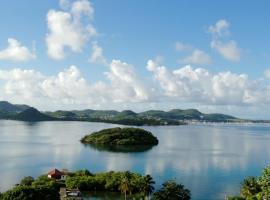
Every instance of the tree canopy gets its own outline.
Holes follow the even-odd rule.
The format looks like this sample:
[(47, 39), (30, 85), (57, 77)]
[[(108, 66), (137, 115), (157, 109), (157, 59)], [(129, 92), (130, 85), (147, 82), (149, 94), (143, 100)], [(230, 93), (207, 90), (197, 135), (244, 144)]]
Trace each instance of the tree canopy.
[(191, 198), (191, 194), (189, 190), (184, 187), (185, 186), (181, 184), (177, 184), (174, 180), (169, 180), (171, 181), (165, 181), (167, 182), (163, 183), (162, 188), (153, 194), (153, 200), (190, 200)]
[(117, 128), (104, 129), (100, 131), (92, 133), (92, 134), (84, 136), (81, 140), (81, 142), (86, 144), (105, 145), (110, 145), (108, 146), (115, 145), (157, 145), (158, 143), (158, 139), (150, 132), (142, 129), (136, 128), (121, 128), (117, 127)]

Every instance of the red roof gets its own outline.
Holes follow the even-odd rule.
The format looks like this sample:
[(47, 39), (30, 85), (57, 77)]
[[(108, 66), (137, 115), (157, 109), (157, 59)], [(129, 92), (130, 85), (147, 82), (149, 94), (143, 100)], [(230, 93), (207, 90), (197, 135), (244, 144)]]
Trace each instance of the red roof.
[(57, 169), (54, 169), (50, 171), (49, 170), (48, 175), (55, 176), (61, 176), (65, 174)]

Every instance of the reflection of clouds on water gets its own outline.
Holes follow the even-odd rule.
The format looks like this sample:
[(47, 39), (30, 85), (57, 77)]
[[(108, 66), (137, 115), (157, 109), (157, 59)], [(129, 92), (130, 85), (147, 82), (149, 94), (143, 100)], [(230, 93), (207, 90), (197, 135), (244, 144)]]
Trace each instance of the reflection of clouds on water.
[(132, 162), (132, 159), (130, 159), (130, 155), (124, 154), (112, 154), (111, 157), (110, 155), (106, 161), (106, 171), (123, 171), (129, 169), (133, 168), (132, 167), (135, 163)]
[(50, 122), (34, 123), (30, 124), (22, 122), (0, 120), (0, 170), (2, 174), (0, 181), (0, 190), (4, 190), (16, 183), (25, 175), (37, 176), (48, 171), (51, 167), (64, 168), (72, 170), (86, 168), (93, 172), (115, 170), (113, 171), (125, 170), (129, 170), (152, 175), (157, 183), (157, 188), (164, 180), (175, 178), (180, 182), (184, 183), (192, 192), (194, 199), (202, 199), (201, 197), (209, 196), (209, 199), (215, 199), (216, 196), (222, 197), (226, 194), (230, 194), (238, 192), (238, 187), (241, 180), (248, 175), (255, 175), (259, 174), (262, 168), (269, 164), (270, 160), (270, 126), (263, 126), (261, 130), (259, 125), (246, 127), (232, 126), (195, 126), (143, 127), (149, 130), (159, 138), (159, 145), (145, 152), (123, 153), (115, 153), (86, 147), (79, 142), (80, 138), (86, 134), (105, 128), (109, 128), (117, 126), (108, 124), (79, 122)]
[[(175, 139), (175, 135), (174, 128), (168, 128), (161, 130), (159, 130), (157, 134), (160, 140), (160, 143), (156, 151), (151, 154), (151, 157), (148, 157), (145, 167), (145, 171), (150, 172), (161, 173), (168, 169), (172, 169), (182, 171), (185, 173), (200, 173), (209, 169), (209, 167), (213, 168), (217, 170), (229, 171), (233, 169), (239, 169), (244, 170), (248, 167), (248, 163), (255, 158), (251, 155), (261, 156), (260, 152), (265, 151), (269, 157), (270, 147), (265, 140), (269, 140), (269, 136), (262, 141), (266, 145), (258, 145), (251, 136), (246, 137), (244, 141), (242, 138), (244, 133), (241, 132), (232, 134), (229, 133), (221, 127), (214, 127), (209, 134), (209, 127), (193, 127), (187, 126), (182, 128), (184, 130), (179, 132), (179, 136), (182, 139)], [(174, 159), (170, 159), (173, 154)]]

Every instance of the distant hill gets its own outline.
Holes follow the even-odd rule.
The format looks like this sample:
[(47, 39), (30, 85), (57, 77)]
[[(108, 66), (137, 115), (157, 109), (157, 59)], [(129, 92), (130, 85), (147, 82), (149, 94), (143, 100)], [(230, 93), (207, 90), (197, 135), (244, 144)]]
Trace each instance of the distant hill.
[(24, 121), (32, 121), (30, 122), (39, 121), (48, 121), (55, 120), (56, 118), (49, 116), (40, 112), (36, 109), (32, 107), (29, 108), (21, 112), (17, 115), (14, 118), (14, 119)]
[(23, 111), (29, 108), (30, 107), (26, 105), (22, 105), (12, 104), (6, 101), (0, 101), (0, 111), (5, 112), (14, 112), (18, 113)]
[(174, 109), (167, 112), (158, 110), (152, 110), (140, 113), (139, 114), (140, 116), (155, 117), (167, 119), (180, 120), (193, 120), (206, 121), (219, 122), (231, 120), (235, 120), (238, 118), (229, 115), (219, 114), (205, 114), (195, 109), (190, 109), (184, 110), (178, 109)]
[(173, 109), (169, 111), (155, 110), (151, 110), (143, 112), (137, 113), (133, 111), (129, 110), (125, 110), (121, 112), (113, 110), (93, 110), (89, 109), (83, 110), (76, 110), (68, 111), (60, 110), (52, 112), (41, 112), (34, 108), (27, 105), (16, 105), (5, 101), (0, 101), (0, 119), (12, 119), (26, 121), (48, 121), (52, 120), (65, 121), (82, 121), (101, 122), (118, 124), (142, 126), (143, 125), (180, 125), (192, 120), (198, 121), (215, 122), (244, 122), (249, 120), (242, 120), (232, 116), (218, 113), (208, 114), (203, 113), (195, 109), (188, 109), (184, 110), (180, 109)]

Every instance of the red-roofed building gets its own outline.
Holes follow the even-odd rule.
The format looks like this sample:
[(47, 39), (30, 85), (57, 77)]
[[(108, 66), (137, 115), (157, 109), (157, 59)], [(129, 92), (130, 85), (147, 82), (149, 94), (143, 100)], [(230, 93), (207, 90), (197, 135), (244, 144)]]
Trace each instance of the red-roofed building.
[(59, 180), (65, 180), (66, 178), (66, 174), (65, 173), (60, 171), (61, 170), (55, 169), (54, 169), (48, 172), (48, 178), (51, 178)]

